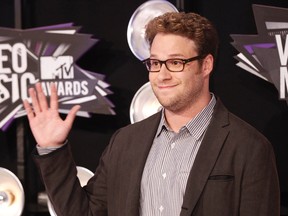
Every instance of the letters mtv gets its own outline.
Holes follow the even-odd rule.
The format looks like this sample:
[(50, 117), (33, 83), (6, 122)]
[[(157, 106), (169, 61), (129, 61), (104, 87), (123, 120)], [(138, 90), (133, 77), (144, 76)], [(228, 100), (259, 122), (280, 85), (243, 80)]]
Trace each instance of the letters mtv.
[(42, 80), (61, 79), (73, 79), (74, 77), (73, 58), (72, 56), (60, 56), (58, 57), (46, 56), (40, 58), (40, 68), (41, 78)]

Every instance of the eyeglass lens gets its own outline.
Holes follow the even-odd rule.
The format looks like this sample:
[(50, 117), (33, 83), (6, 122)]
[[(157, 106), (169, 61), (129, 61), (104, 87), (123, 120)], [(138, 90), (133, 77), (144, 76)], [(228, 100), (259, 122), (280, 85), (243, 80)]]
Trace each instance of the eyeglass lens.
[(149, 59), (145, 62), (148, 70), (152, 72), (157, 72), (161, 70), (162, 64), (165, 64), (166, 68), (171, 71), (176, 72), (182, 71), (184, 68), (184, 64), (185, 64), (182, 60), (178, 59), (169, 59), (165, 61), (161, 61), (156, 59)]

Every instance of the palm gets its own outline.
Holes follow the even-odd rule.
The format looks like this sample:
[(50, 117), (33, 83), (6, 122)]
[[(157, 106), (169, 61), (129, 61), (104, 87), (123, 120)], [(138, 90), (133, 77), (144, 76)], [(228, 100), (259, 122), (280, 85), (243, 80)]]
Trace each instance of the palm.
[(68, 125), (61, 119), (56, 111), (49, 111), (45, 113), (38, 114), (36, 118), (32, 119), (30, 122), (30, 126), (33, 134), (37, 143), (41, 145), (46, 146), (50, 144), (51, 143), (60, 143), (64, 141), (68, 134), (70, 129), (70, 126)]
[(31, 130), (36, 141), (40, 146), (44, 147), (61, 145), (66, 139), (71, 128), (77, 111), (79, 110), (80, 106), (74, 106), (71, 110), (64, 121), (59, 115), (58, 108), (58, 100), (55, 86), (51, 85), (51, 94), (50, 107), (48, 106), (46, 98), (43, 93), (40, 84), (36, 84), (37, 96), (34, 89), (29, 89), (29, 94), (32, 100), (33, 109), (27, 101), (24, 101), (24, 106), (28, 117)]

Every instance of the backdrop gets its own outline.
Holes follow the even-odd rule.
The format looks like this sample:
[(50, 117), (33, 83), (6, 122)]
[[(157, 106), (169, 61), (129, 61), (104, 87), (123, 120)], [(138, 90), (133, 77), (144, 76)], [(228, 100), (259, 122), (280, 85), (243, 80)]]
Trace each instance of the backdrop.
[[(78, 65), (85, 69), (106, 75), (104, 80), (111, 85), (109, 89), (115, 93), (107, 97), (114, 103), (116, 115), (100, 115), (95, 114), (90, 118), (77, 117), (69, 137), (77, 165), (86, 167), (94, 171), (98, 163), (99, 158), (103, 150), (108, 143), (111, 136), (117, 129), (130, 123), (129, 112), (131, 102), (134, 95), (140, 87), (148, 81), (148, 73), (142, 64), (130, 51), (127, 41), (127, 29), (128, 23), (133, 13), (144, 1), (128, 0), (124, 1), (118, 0), (102, 1), (98, 0), (22, 0), (22, 29), (73, 22), (77, 26), (82, 26), (80, 32), (91, 34), (100, 41), (84, 54), (78, 61)], [(218, 29), (221, 42), (218, 62), (211, 78), (211, 90), (220, 97), (226, 106), (233, 112), (261, 131), (271, 142), (275, 151), (280, 181), (281, 191), (282, 215), (288, 215), (288, 171), (287, 167), (288, 161), (288, 138), (286, 133), (288, 128), (288, 108), (286, 102), (278, 100), (279, 94), (273, 85), (251, 74), (236, 66), (237, 61), (233, 58), (238, 52), (231, 44), (232, 40), (229, 34), (242, 34), (246, 35), (257, 34), (252, 8), (252, 4), (260, 4), (288, 8), (288, 0), (262, 0), (254, 1), (250, 0), (232, 1), (228, 0), (210, 1), (193, 0), (195, 1), (182, 1), (181, 10), (196, 12), (209, 18)], [(38, 193), (44, 189), (29, 155), (36, 144), (28, 127), (27, 119), (24, 117), (13, 122), (7, 131), (0, 131), (0, 166), (5, 167), (16, 173), (19, 165), (19, 155), (17, 143), (19, 139), (18, 129), (21, 124), (24, 128), (24, 135), (19, 137), (24, 141), (24, 176), (21, 177), (26, 193), (25, 215), (47, 214), (47, 209), (37, 203)], [(0, 0), (0, 27), (14, 27), (14, 5), (12, 0)], [(180, 3), (176, 1), (170, 1), (175, 6)]]

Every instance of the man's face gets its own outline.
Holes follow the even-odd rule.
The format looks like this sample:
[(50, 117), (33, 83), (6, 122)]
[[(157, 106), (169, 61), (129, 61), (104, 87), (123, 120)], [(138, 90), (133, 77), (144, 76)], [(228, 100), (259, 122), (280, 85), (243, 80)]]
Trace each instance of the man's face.
[[(203, 72), (204, 64), (201, 66), (198, 60), (186, 64), (182, 72), (172, 72), (167, 69), (163, 63), (160, 72), (149, 72), (149, 79), (153, 90), (161, 105), (168, 110), (175, 112), (181, 112), (187, 110), (200, 101), (203, 96), (209, 92), (209, 73)], [(157, 34), (151, 45), (150, 58), (161, 60), (163, 61), (171, 58), (186, 59), (197, 56), (195, 42), (185, 37), (171, 34)]]

